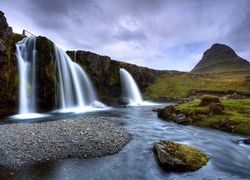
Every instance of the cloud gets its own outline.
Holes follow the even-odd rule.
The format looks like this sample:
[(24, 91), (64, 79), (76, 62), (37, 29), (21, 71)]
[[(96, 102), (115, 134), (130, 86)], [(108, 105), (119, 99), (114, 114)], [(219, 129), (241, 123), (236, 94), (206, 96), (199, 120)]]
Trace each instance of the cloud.
[(243, 55), (246, 59), (250, 60), (250, 54), (249, 50), (250, 44), (250, 25), (249, 21), (250, 15), (250, 5), (249, 1), (241, 0), (221, 0), (215, 1), (205, 0), (201, 1), (193, 0), (180, 0), (176, 1), (170, 0), (107, 0), (103, 1), (95, 0), (44, 0), (40, 1), (26, 0), (15, 1), (14, 0), (3, 1), (3, 11), (6, 11), (7, 17), (13, 25), (14, 29), (26, 29), (38, 35), (46, 36), (57, 44), (57, 45), (65, 50), (77, 50), (82, 49), (109, 56), (114, 59), (128, 62), (157, 69), (175, 69), (185, 71), (190, 71), (202, 57), (202, 53), (214, 43), (223, 43), (232, 47), (239, 55)]

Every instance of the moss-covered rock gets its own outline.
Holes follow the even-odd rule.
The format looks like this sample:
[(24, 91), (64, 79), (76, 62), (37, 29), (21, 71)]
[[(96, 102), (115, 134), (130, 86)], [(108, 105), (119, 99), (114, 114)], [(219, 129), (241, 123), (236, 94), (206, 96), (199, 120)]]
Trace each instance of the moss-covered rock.
[(162, 168), (168, 171), (170, 170), (177, 171), (194, 171), (199, 169), (203, 166), (208, 162), (209, 158), (205, 153), (192, 147), (193, 146), (188, 146), (176, 143), (169, 141), (160, 140), (160, 141), (155, 142), (154, 146), (153, 151), (158, 162)]
[(203, 95), (201, 99), (201, 101), (199, 105), (200, 106), (205, 107), (203, 106), (207, 106), (212, 103), (220, 103), (220, 101), (219, 97), (211, 95)]
[(158, 111), (157, 114), (158, 117), (161, 118), (168, 120), (173, 120), (175, 117), (175, 107), (172, 105), (168, 106), (165, 107), (165, 108), (158, 110), (156, 111)]
[(57, 79), (55, 63), (55, 58), (54, 43), (45, 37), (38, 36), (37, 39), (36, 47), (37, 51), (37, 61), (36, 65), (37, 79), (37, 85), (36, 90), (38, 98), (37, 101), (39, 105), (40, 111), (45, 110), (51, 110), (56, 107), (55, 102), (55, 92), (56, 94), (55, 85), (55, 80)]

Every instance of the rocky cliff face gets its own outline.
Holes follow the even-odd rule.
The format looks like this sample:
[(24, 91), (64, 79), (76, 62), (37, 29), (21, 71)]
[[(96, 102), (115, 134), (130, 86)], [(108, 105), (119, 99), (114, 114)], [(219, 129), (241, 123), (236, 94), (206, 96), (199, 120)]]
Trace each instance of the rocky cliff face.
[(162, 74), (163, 72), (143, 67), (141, 67), (131, 64), (121, 62), (113, 60), (107, 56), (102, 56), (91, 52), (81, 51), (73, 52), (75, 51), (68, 51), (67, 53), (73, 60), (75, 59), (78, 64), (80, 64), (87, 73), (91, 79), (96, 89), (100, 99), (107, 104), (119, 103), (119, 98), (122, 96), (121, 91), (120, 76), (119, 72), (120, 68), (125, 68), (133, 77), (137, 83), (141, 91), (144, 92), (147, 87), (149, 83), (153, 83), (155, 79), (155, 76)]
[(198, 73), (212, 73), (221, 76), (229, 77), (234, 76), (242, 76), (242, 78), (245, 78), (250, 75), (250, 63), (246, 60), (243, 59), (237, 55), (233, 49), (226, 45), (222, 44), (213, 44), (211, 48), (204, 52), (203, 56), (199, 63), (191, 70), (191, 72)]
[(15, 49), (15, 45), (12, 40), (12, 28), (8, 26), (8, 24), (3, 12), (0, 11), (0, 89), (1, 87), (0, 96), (0, 117), (3, 111), (4, 112), (8, 112), (15, 108), (15, 92), (16, 88), (17, 78), (16, 74), (17, 70), (15, 61), (11, 60), (14, 58), (13, 49)]

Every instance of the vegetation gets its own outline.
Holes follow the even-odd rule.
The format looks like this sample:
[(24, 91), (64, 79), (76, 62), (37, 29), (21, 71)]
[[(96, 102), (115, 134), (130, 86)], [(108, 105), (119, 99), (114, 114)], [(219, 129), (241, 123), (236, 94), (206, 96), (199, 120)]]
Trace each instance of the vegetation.
[[(229, 79), (225, 79), (213, 76), (202, 74), (183, 73), (181, 74), (176, 74), (171, 76), (168, 74), (164, 74), (156, 77), (155, 82), (150, 84), (146, 90), (143, 94), (144, 99), (158, 99), (163, 97), (172, 98), (176, 99), (189, 97), (189, 93), (192, 89), (208, 91), (221, 91), (226, 93), (229, 91), (234, 90), (239, 93), (246, 94), (250, 94), (250, 82), (246, 81), (232, 81)], [(193, 74), (194, 78), (191, 78)]]
[(221, 103), (224, 105), (225, 109), (221, 114), (213, 115), (214, 116), (209, 116), (209, 109), (208, 105), (203, 107), (199, 106), (200, 101), (193, 101), (188, 103), (180, 104), (174, 107), (176, 108), (175, 112), (181, 111), (185, 111), (187, 115), (191, 118), (190, 123), (190, 124), (198, 126), (207, 127), (209, 127), (226, 131), (234, 133), (246, 135), (250, 135), (250, 99), (243, 99), (239, 100), (221, 100)]

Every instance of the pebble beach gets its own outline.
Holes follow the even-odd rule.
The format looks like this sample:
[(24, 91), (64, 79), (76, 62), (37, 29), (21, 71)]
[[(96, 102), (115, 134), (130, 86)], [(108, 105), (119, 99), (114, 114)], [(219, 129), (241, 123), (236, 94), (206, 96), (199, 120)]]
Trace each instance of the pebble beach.
[(40, 162), (50, 161), (69, 158), (85, 158), (94, 157), (113, 154), (118, 152), (131, 140), (131, 136), (119, 125), (104, 118), (100, 117), (96, 118), (80, 118), (37, 123), (24, 123), (6, 124), (0, 126), (0, 166), (7, 168), (16, 169), (23, 166), (30, 165)]

